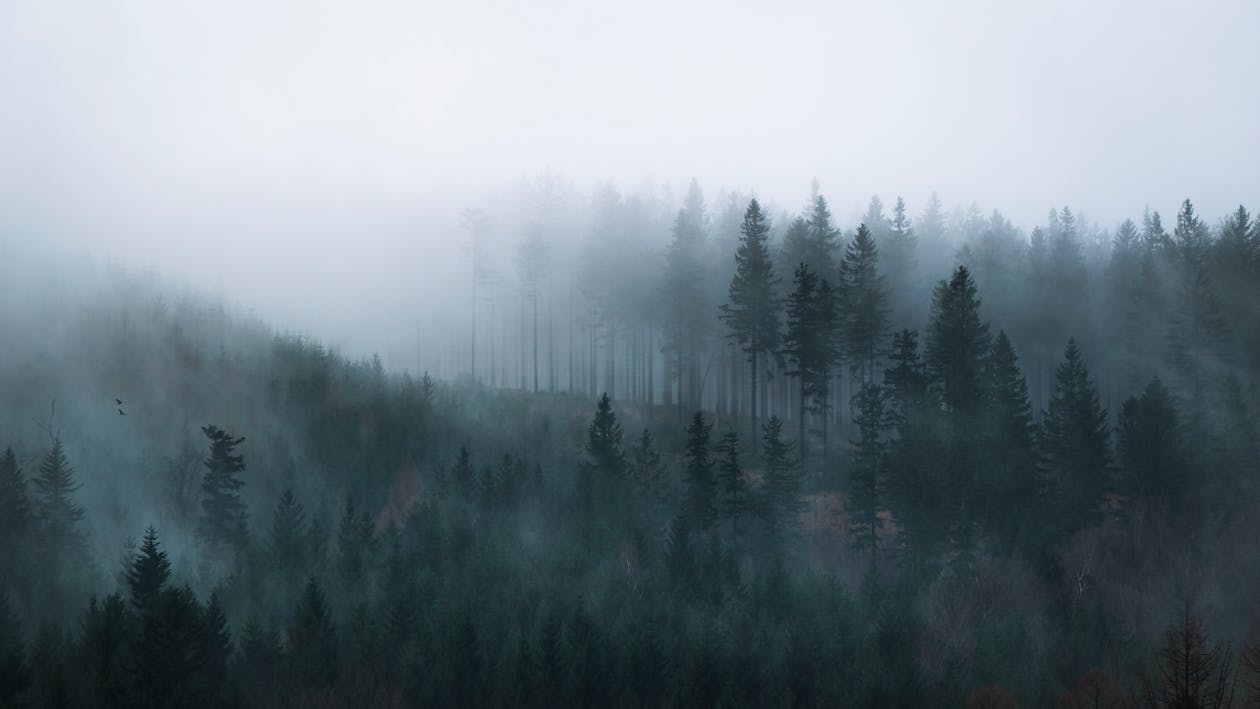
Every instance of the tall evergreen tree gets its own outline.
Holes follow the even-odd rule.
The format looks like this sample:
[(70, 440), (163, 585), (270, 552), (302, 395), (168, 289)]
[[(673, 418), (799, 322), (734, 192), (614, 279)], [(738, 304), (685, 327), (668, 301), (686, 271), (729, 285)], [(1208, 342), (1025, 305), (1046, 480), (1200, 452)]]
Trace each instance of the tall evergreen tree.
[(883, 523), (880, 513), (883, 508), (885, 492), (884, 454), (887, 444), (884, 437), (887, 420), (883, 391), (873, 381), (862, 384), (852, 400), (853, 418), (857, 428), (858, 438), (850, 440), (850, 472), (848, 493), (845, 502), (849, 543), (853, 548), (870, 554), (873, 566), (878, 546), (879, 536)]
[(148, 612), (155, 606), (164, 587), (171, 574), (171, 567), (166, 552), (161, 549), (155, 528), (150, 525), (145, 531), (143, 541), (140, 548), (126, 570), (124, 576), (130, 590), (132, 606), (141, 614)]
[(238, 475), (245, 469), (244, 458), (236, 452), (236, 448), (244, 441), (244, 437), (236, 438), (215, 426), (209, 425), (201, 429), (209, 441), (209, 455), (204, 462), (205, 472), (202, 483), (201, 515), (198, 530), (202, 539), (212, 547), (223, 549), (227, 545), (235, 545), (243, 542), (242, 533), (246, 509), (239, 493), (244, 484)]
[(271, 550), (277, 570), (291, 582), (305, 565), (307, 548), (307, 535), (305, 511), (290, 487), (283, 492), (274, 509), (270, 537)]
[(709, 530), (717, 518), (716, 496), (717, 488), (714, 470), (715, 464), (710, 453), (710, 439), (712, 424), (706, 422), (701, 412), (696, 412), (687, 429), (687, 439), (683, 454), (685, 463), (684, 472), (686, 486), (683, 515), (691, 530)]
[(978, 476), (977, 498), (972, 507), (991, 531), (1010, 540), (1035, 499), (1037, 487), (1036, 429), (1025, 379), (1019, 368), (1014, 347), (1004, 331), (999, 332), (986, 363), (983, 383), (985, 402), (983, 427), (980, 433), (986, 461)]
[(803, 261), (815, 274), (833, 274), (836, 269), (835, 254), (839, 247), (840, 231), (832, 225), (832, 216), (825, 198), (815, 194), (807, 220), (807, 250)]
[(903, 198), (898, 196), (887, 236), (880, 246), (880, 250), (885, 272), (895, 284), (907, 283), (909, 274), (915, 269), (917, 261), (915, 254), (917, 242), (911, 222), (906, 213), (906, 206)]
[(85, 539), (80, 524), (84, 515), (83, 508), (74, 501), (73, 495), (82, 485), (74, 478), (74, 470), (66, 458), (60, 437), (56, 436), (42, 461), (37, 475), (34, 479), (34, 491), (32, 509), (36, 532), (36, 549), (48, 562), (55, 575), (62, 571), (61, 564), (69, 561), (82, 553)]
[(590, 516), (594, 514), (595, 507), (614, 500), (624, 486), (626, 470), (626, 459), (622, 443), (623, 431), (612, 409), (609, 395), (605, 392), (598, 402), (596, 412), (590, 425), (584, 450), (585, 455), (577, 481), (577, 491), (579, 502)]
[(984, 361), (990, 346), (988, 324), (981, 321), (979, 311), (981, 303), (974, 280), (965, 266), (958, 266), (949, 282), (941, 281), (935, 290), (933, 297), (931, 321), (928, 328), (925, 364), (928, 374), (940, 391), (942, 400), (948, 411), (971, 412), (981, 399), (981, 379)]
[(6, 448), (0, 459), (0, 572), (9, 578), (15, 578), (29, 541), (32, 528), (32, 512), (25, 479), (12, 448)]
[(337, 660), (338, 650), (337, 635), (323, 591), (315, 579), (311, 577), (297, 603), (289, 626), (286, 650), (289, 671), (288, 676), (297, 688), (317, 688), (328, 687), (336, 681), (338, 664)]
[(1069, 534), (1083, 527), (1098, 516), (1106, 483), (1106, 472), (1110, 461), (1109, 434), (1107, 412), (1100, 404), (1098, 394), (1075, 340), (1069, 339), (1062, 364), (1057, 368), (1055, 387), (1043, 417), (1041, 448), (1043, 456), (1044, 490), (1050, 518), (1059, 525), (1060, 531)]
[(759, 508), (771, 539), (775, 540), (794, 529), (805, 506), (802, 496), (802, 482), (794, 455), (793, 445), (783, 439), (782, 422), (777, 416), (772, 415), (763, 428), (761, 453), (763, 468), (763, 481), (761, 486)]
[(861, 224), (854, 239), (848, 244), (840, 268), (841, 279), (840, 286), (841, 299), (844, 305), (843, 328), (843, 341), (845, 358), (851, 371), (859, 376), (863, 384), (873, 383), (876, 375), (876, 360), (884, 339), (888, 321), (888, 289), (886, 277), (878, 271), (878, 246), (866, 225)]
[(740, 519), (748, 510), (749, 504), (747, 483), (739, 456), (739, 435), (732, 430), (724, 433), (716, 449), (717, 456), (716, 463), (718, 479), (721, 489), (721, 495), (718, 514), (721, 519), (731, 521), (732, 533), (737, 536), (741, 533), (739, 526)]
[(750, 369), (750, 419), (754, 452), (760, 423), (758, 404), (758, 376), (762, 365), (760, 358), (777, 350), (780, 340), (779, 304), (776, 295), (777, 282), (768, 247), (769, 223), (757, 200), (753, 199), (749, 204), (740, 228), (741, 238), (735, 257), (736, 269), (730, 284), (727, 303), (722, 306), (722, 318), (731, 332), (731, 336), (748, 357)]
[(659, 502), (664, 502), (669, 496), (668, 482), (665, 478), (665, 469), (660, 451), (657, 447), (648, 429), (645, 428), (633, 443), (627, 459), (633, 478), (646, 496)]
[(1168, 390), (1157, 377), (1149, 382), (1139, 396), (1130, 397), (1122, 405), (1116, 429), (1119, 474), (1118, 489), (1122, 499), (1122, 512), (1132, 520), (1139, 509), (1149, 515), (1148, 523), (1155, 527), (1170, 523), (1180, 533), (1186, 532), (1184, 523), (1194, 518), (1194, 495), (1190, 487), (1181, 417)]
[(675, 219), (673, 237), (666, 254), (666, 264), (662, 288), (664, 323), (662, 351), (667, 357), (668, 370), (677, 381), (679, 413), (698, 407), (700, 386), (699, 356), (702, 345), (710, 329), (712, 306), (708, 304), (704, 276), (705, 214), (698, 186), (693, 182), (688, 200)]

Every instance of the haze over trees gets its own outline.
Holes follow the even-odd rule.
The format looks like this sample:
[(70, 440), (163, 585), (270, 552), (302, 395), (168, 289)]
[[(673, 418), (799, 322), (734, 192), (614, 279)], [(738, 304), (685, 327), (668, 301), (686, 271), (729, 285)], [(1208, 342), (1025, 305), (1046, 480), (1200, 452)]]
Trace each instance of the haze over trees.
[[(814, 705), (831, 706), (1238, 706), (1257, 700), (1260, 572), (1253, 531), (1260, 519), (1260, 224), (1243, 206), (1213, 222), (1184, 200), (1170, 234), (1157, 211), (1101, 227), (1064, 206), (1027, 231), (994, 212), (874, 199), (853, 221), (834, 216), (819, 186), (796, 214), (740, 193), (708, 198), (694, 181), (678, 201), (602, 185), (585, 204), (547, 180), (532, 187), (532, 217), (480, 208), (465, 213), (467, 315), (418, 352), (419, 372), (389, 372), (379, 358), (350, 359), (313, 340), (280, 332), (199, 295), (171, 299), (163, 282), (117, 273), (85, 282), (72, 302), (50, 284), (0, 302), (5, 332), (0, 387), (0, 703), (40, 706)], [(0, 295), (14, 292), (21, 265), (0, 265)]]

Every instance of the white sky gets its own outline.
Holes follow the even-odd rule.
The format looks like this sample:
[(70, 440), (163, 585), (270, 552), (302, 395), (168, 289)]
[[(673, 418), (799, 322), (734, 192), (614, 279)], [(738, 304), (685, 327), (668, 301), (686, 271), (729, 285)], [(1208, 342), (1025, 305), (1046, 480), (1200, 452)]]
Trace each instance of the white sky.
[(784, 206), (801, 205), (815, 176), (842, 217), (879, 192), (887, 205), (903, 193), (916, 213), (932, 188), (950, 205), (975, 200), (1029, 227), (1053, 205), (1069, 204), (1109, 227), (1148, 204), (1169, 214), (1188, 195), (1212, 221), (1242, 201), (1260, 209), (1260, 2), (1055, 1), (853, 2), (399, 2), (81, 2), (0, 0), (0, 237), (89, 243), (94, 251), (208, 283), (266, 314), (302, 326), (333, 316), (353, 323), (364, 304), (379, 308), (421, 257), (417, 242), (434, 248), (433, 263), (459, 258), (450, 243), (454, 215), (488, 183), (504, 184), (550, 167), (584, 188), (609, 177), (630, 189), (648, 179), (681, 187), (695, 175), (711, 197), (721, 188), (752, 190)]

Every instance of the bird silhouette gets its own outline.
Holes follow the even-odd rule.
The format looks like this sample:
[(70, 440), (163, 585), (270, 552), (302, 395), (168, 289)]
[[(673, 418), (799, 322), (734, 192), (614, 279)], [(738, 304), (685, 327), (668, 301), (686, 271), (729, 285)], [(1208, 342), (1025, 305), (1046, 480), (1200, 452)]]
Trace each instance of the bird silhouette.
[(125, 416), (126, 414), (120, 409), (119, 408), (118, 413), (120, 416)]
[(117, 398), (115, 400), (117, 405), (119, 406), (123, 405), (124, 402), (121, 400)]

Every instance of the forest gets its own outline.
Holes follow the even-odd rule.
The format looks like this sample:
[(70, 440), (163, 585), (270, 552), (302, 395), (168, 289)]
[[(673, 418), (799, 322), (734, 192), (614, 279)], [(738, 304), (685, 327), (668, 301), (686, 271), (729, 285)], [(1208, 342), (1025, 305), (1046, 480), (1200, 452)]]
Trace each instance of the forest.
[(157, 276), (14, 248), (0, 260), (0, 706), (45, 707), (778, 706), (1108, 709), (1260, 706), (1260, 223), (1242, 205), (1228, 215), (1200, 215), (1191, 200), (1106, 226), (1059, 206), (1031, 230), (974, 204), (948, 209), (936, 195), (913, 210), (901, 197), (840, 219), (816, 183), (799, 210), (761, 203), (752, 193), (627, 192), (607, 183), (585, 195), (551, 175), (463, 212), (461, 276), (429, 318), (397, 325), (417, 332), (412, 367), (348, 354)]

